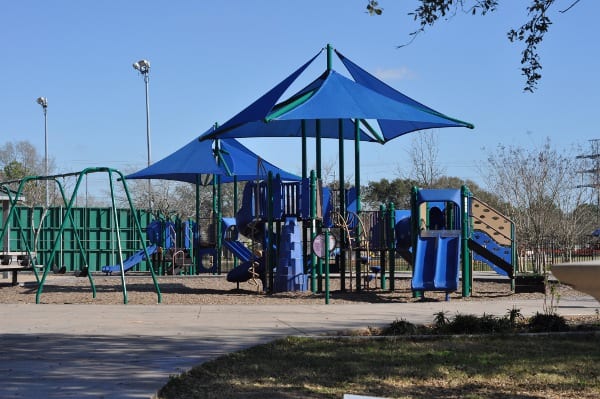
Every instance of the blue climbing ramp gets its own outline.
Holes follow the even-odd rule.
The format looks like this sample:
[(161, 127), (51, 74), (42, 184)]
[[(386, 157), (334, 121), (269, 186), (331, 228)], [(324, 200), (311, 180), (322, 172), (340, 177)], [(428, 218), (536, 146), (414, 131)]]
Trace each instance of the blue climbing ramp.
[[(123, 271), (128, 271), (133, 267), (146, 259), (145, 251), (142, 249), (129, 257), (123, 261)], [(112, 272), (121, 271), (121, 264), (116, 264), (118, 265), (103, 266), (101, 271), (107, 274), (112, 274)], [(149, 256), (156, 252), (158, 247), (156, 244), (146, 247)]]

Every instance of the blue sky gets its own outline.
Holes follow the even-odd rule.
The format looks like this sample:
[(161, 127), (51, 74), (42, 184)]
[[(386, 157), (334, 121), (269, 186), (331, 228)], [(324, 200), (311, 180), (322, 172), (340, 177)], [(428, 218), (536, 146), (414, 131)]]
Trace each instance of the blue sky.
[[(502, 1), (500, 10), (483, 18), (460, 14), (424, 32), (410, 45), (397, 50), (396, 45), (405, 43), (416, 25), (408, 14), (417, 1), (380, 0), (385, 14), (372, 18), (364, 12), (366, 0), (246, 1), (136, 1), (31, 0), (5, 3), (0, 14), (0, 32), (3, 60), (0, 66), (0, 142), (28, 140), (44, 154), (43, 113), (35, 98), (47, 96), (49, 151), (60, 173), (77, 171), (89, 166), (107, 166), (129, 171), (146, 166), (146, 127), (143, 78), (131, 67), (133, 62), (144, 58), (150, 60), (150, 119), (153, 162), (165, 157), (217, 122), (224, 122), (259, 97), (329, 43), (353, 61), (412, 98), (446, 114), (475, 124), (475, 130), (456, 128), (435, 130), (440, 146), (440, 161), (449, 175), (472, 179), (484, 184), (479, 170), (488, 155), (499, 143), (529, 147), (540, 145), (547, 136), (558, 149), (589, 145), (588, 140), (600, 137), (592, 116), (599, 112), (600, 88), (596, 19), (600, 12), (600, 1), (582, 1), (564, 15), (557, 11), (570, 5), (572, 1), (560, 0), (550, 16), (554, 23), (540, 47), (543, 78), (534, 94), (523, 93), (524, 80), (519, 71), (521, 44), (510, 44), (505, 32), (526, 22), (525, 2)], [(406, 152), (414, 136), (408, 134), (382, 146), (374, 143), (361, 146), (362, 181), (397, 178), (397, 169), (409, 170)], [(301, 156), (298, 139), (257, 139), (241, 141), (266, 159), (291, 172), (300, 173)], [(324, 55), (299, 80), (306, 84), (326, 68)], [(337, 141), (325, 142), (323, 163), (337, 162)], [(345, 74), (342, 63), (335, 59), (333, 68)], [(348, 172), (353, 170), (352, 156), (346, 155)]]

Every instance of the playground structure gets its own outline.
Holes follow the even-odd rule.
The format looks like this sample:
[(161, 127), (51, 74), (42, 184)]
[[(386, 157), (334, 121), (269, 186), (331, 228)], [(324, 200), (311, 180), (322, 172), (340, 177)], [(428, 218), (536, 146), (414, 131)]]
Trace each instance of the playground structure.
[[(344, 193), (347, 206), (344, 218), (331, 190), (323, 188), (312, 172), (311, 178), (296, 182), (283, 182), (280, 177), (269, 175), (266, 180), (247, 183), (242, 196), (241, 206), (234, 218), (220, 217), (218, 230), (213, 223), (207, 229), (190, 221), (155, 220), (148, 223), (145, 236), (139, 231), (141, 249), (127, 257), (120, 255), (118, 262), (91, 267), (85, 262), (77, 274), (88, 277), (95, 293), (91, 271), (101, 271), (108, 274), (120, 272), (123, 281), (124, 299), (126, 304), (125, 272), (146, 260), (151, 274), (222, 274), (217, 268), (223, 249), (227, 249), (237, 260), (228, 276), (230, 282), (260, 281), (265, 292), (305, 290), (309, 287), (314, 292), (328, 291), (330, 271), (339, 272), (342, 290), (361, 290), (376, 287), (379, 279), (380, 288), (394, 290), (396, 257), (405, 258), (412, 266), (412, 287), (417, 297), (428, 291), (456, 292), (462, 275), (462, 296), (471, 295), (472, 277), (471, 258), (486, 262), (495, 271), (514, 280), (516, 267), (514, 228), (510, 221), (495, 210), (472, 196), (464, 186), (462, 190), (414, 190), (412, 210), (395, 210), (392, 204), (381, 206), (379, 211), (355, 212), (352, 188)], [(40, 255), (31, 247), (23, 229), (19, 232), (24, 249), (14, 270), (32, 270), (40, 283), (36, 299), (38, 303), (46, 275), (50, 271), (59, 272), (61, 264), (56, 262), (58, 243), (64, 241), (63, 233), (75, 224), (73, 201), (80, 181), (87, 173), (113, 171), (106, 168), (93, 168), (72, 175), (79, 179), (70, 200), (63, 195), (65, 206), (63, 219), (52, 241), (51, 252), (45, 256), (45, 265), (39, 264)], [(328, 248), (331, 256), (318, 256), (309, 248), (316, 237), (324, 233), (334, 236), (337, 248)], [(16, 208), (19, 191), (10, 191), (10, 205), (3, 226), (2, 237), (6, 237), (10, 217), (14, 226), (23, 227)], [(87, 259), (86, 250), (76, 230), (71, 233), (78, 246), (82, 259)], [(241, 233), (252, 241), (247, 247), (240, 239)], [(2, 262), (6, 263), (8, 246), (4, 245)], [(115, 233), (119, 237), (119, 221), (115, 218)], [(28, 178), (18, 183), (22, 185), (37, 178)], [(221, 239), (210, 238), (217, 231)], [(40, 279), (37, 270), (42, 270), (44, 274)]]
[[(417, 246), (409, 247), (398, 245), (395, 236), (397, 214), (392, 204), (375, 212), (363, 212), (361, 208), (360, 179), (360, 141), (385, 143), (399, 136), (416, 130), (440, 127), (473, 127), (470, 123), (446, 116), (396, 91), (362, 69), (340, 53), (334, 51), (354, 80), (345, 77), (332, 69), (334, 50), (327, 44), (327, 69), (323, 74), (288, 99), (280, 102), (280, 97), (315, 59), (316, 55), (268, 92), (220, 127), (216, 126), (171, 155), (126, 178), (178, 180), (196, 184), (196, 225), (191, 227), (193, 238), (188, 246), (169, 246), (166, 238), (171, 232), (167, 222), (160, 227), (164, 237), (150, 242), (151, 254), (136, 220), (143, 249), (124, 260), (119, 242), (119, 261), (105, 266), (105, 273), (120, 270), (126, 303), (125, 272), (145, 260), (154, 279), (155, 273), (152, 259), (163, 265), (163, 273), (190, 272), (192, 258), (196, 263), (196, 272), (222, 273), (221, 261), (223, 247), (229, 249), (241, 263), (229, 275), (236, 283), (245, 278), (259, 278), (266, 293), (281, 290), (305, 290), (310, 276), (310, 288), (314, 293), (323, 291), (323, 280), (328, 291), (331, 262), (329, 250), (336, 255), (335, 266), (340, 274), (342, 290), (346, 290), (347, 283), (358, 291), (369, 287), (379, 276), (382, 289), (386, 289), (386, 280), (389, 275), (390, 289), (394, 289), (395, 258), (397, 253), (416, 262)], [(240, 144), (224, 142), (235, 137), (258, 137), (291, 136), (302, 137), (302, 181), (285, 183), (270, 170), (267, 176), (259, 176), (260, 158), (244, 150), (238, 152)], [(355, 160), (355, 189), (338, 191), (338, 202), (334, 205), (331, 193), (321, 187), (321, 138), (334, 138), (339, 140), (339, 187), (345, 187), (343, 140), (353, 140)], [(242, 249), (233, 236), (232, 228), (224, 223), (220, 207), (220, 180), (227, 178), (245, 177), (247, 183), (240, 211), (234, 209), (237, 230), (259, 245), (261, 250)], [(211, 175), (213, 184), (213, 219), (208, 241), (203, 244), (199, 215), (198, 194), (203, 175)], [(318, 256), (308, 248), (320, 234), (335, 235), (338, 248), (326, 248), (324, 256)], [(306, 137), (315, 137), (317, 171), (307, 174)], [(54, 260), (57, 238), (44, 270), (38, 293), (38, 301), (46, 274)], [(228, 162), (228, 154), (235, 153), (245, 168), (234, 171), (237, 162)], [(87, 263), (82, 269), (93, 284)], [(70, 219), (73, 196), (66, 207)], [(374, 253), (378, 253), (379, 265), (374, 263)], [(210, 259), (208, 267), (204, 267), (204, 258)], [(111, 179), (111, 194), (114, 209), (114, 196)], [(452, 244), (456, 240), (440, 240)], [(409, 230), (412, 237), (417, 233)], [(59, 230), (63, 232), (64, 222)]]
[[(238, 282), (259, 277), (268, 291), (272, 288), (280, 267), (284, 267), (288, 280), (303, 278), (299, 267), (289, 274), (288, 260), (278, 252), (278, 247), (286, 248), (291, 244), (280, 224), (297, 219), (307, 239), (294, 241), (294, 248), (304, 243), (301, 256), (290, 257), (294, 265), (304, 263), (304, 273), (310, 276), (310, 287), (313, 292), (323, 292), (323, 277), (333, 269), (340, 274), (341, 290), (354, 289), (358, 290), (371, 288), (370, 284), (379, 279), (382, 289), (394, 289), (396, 255), (406, 259), (412, 266), (412, 285), (415, 296), (422, 296), (425, 291), (442, 291), (449, 293), (458, 290), (461, 279), (462, 296), (471, 296), (473, 259), (485, 264), (498, 274), (509, 277), (513, 289), (517, 268), (516, 243), (514, 225), (507, 217), (475, 197), (464, 187), (460, 190), (414, 190), (412, 210), (395, 210), (392, 203), (387, 207), (382, 205), (379, 211), (356, 213), (352, 211), (352, 189), (345, 193), (349, 205), (344, 218), (328, 189), (320, 187), (318, 181), (307, 180), (287, 183), (276, 179), (246, 186), (243, 202), (235, 220), (227, 219), (225, 230), (235, 229), (235, 239), (224, 240), (225, 245), (244, 263), (229, 273), (230, 282)], [(324, 232), (333, 235), (336, 243), (347, 243), (328, 250), (337, 255), (333, 264), (329, 256), (316, 257), (306, 245)], [(256, 241), (264, 254), (260, 256), (237, 240), (238, 231)], [(319, 188), (313, 193), (305, 189), (312, 185)]]
[(467, 187), (463, 186), (460, 190), (420, 190), (414, 187), (411, 196), (412, 211), (411, 216), (412, 245), (410, 249), (403, 248), (412, 252), (413, 267), (412, 288), (415, 296), (422, 296), (425, 291), (443, 291), (447, 293), (457, 290), (460, 274), (462, 282), (462, 296), (470, 296), (472, 289), (472, 258), (486, 263), (497, 273), (509, 277), (513, 285), (517, 268), (516, 245), (513, 223), (500, 213), (471, 195)]
[[(93, 297), (96, 298), (96, 290), (85, 245), (77, 229), (72, 228), (77, 225), (73, 212), (78, 190), (87, 175), (93, 173), (106, 173), (110, 187), (111, 207), (116, 236), (114, 242), (117, 248), (113, 248), (118, 258), (118, 266), (121, 276), (124, 303), (128, 302), (125, 275), (125, 260), (121, 245), (121, 234), (117, 209), (115, 199), (115, 177), (121, 182), (135, 226), (135, 234), (142, 249), (138, 258), (142, 256), (150, 263), (150, 254), (143, 238), (141, 225), (136, 213), (123, 175), (117, 170), (105, 167), (92, 167), (79, 172), (48, 176), (28, 176), (20, 180), (10, 181), (0, 183), (4, 192), (8, 194), (8, 213), (3, 206), (3, 222), (0, 234), (0, 241), (2, 245), (3, 261), (10, 263), (12, 259), (10, 244), (8, 238), (12, 226), (16, 227), (20, 241), (21, 251), (26, 255), (21, 255), (20, 265), (12, 266), (13, 276), (13, 282), (16, 282), (16, 273), (20, 270), (32, 270), (38, 283), (36, 295), (36, 303), (40, 302), (44, 284), (50, 271), (61, 272), (65, 270), (57, 265), (58, 253), (63, 242), (67, 231), (71, 233), (76, 244), (82, 263), (76, 275), (83, 277), (87, 277), (90, 283)], [(48, 181), (55, 184), (65, 207), (61, 212), (62, 218), (56, 231), (52, 232), (50, 251), (43, 258), (33, 245), (31, 238), (25, 234), (25, 226), (17, 210), (17, 206), (23, 195), (23, 191), (27, 184), (41, 181)], [(60, 180), (71, 176), (77, 178), (72, 194), (68, 198), (64, 185)], [(159, 303), (161, 302), (161, 295), (153, 268), (149, 266), (151, 272)], [(38, 273), (38, 269), (43, 272), (41, 278)], [(16, 190), (9, 188), (16, 185)]]

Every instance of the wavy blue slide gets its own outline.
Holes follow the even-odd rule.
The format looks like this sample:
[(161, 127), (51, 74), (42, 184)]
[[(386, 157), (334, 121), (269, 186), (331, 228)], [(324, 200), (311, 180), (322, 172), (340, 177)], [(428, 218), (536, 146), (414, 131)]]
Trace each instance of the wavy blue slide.
[[(123, 269), (125, 272), (127, 271), (139, 263), (146, 259), (146, 257), (143, 248), (129, 257), (123, 261)], [(103, 266), (101, 271), (107, 274), (112, 274), (112, 272), (118, 271), (122, 270), (120, 264), (116, 264), (118, 265)], [(158, 248), (156, 244), (146, 247), (149, 256), (156, 252), (157, 248)]]

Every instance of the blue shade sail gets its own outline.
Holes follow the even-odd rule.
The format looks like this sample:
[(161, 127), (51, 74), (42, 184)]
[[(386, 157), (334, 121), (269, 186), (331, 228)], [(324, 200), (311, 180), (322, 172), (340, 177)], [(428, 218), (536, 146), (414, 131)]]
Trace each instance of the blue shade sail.
[[(211, 182), (213, 175), (221, 176), (221, 182), (233, 181), (233, 176), (237, 177), (238, 181), (243, 181), (259, 179), (264, 179), (269, 171), (287, 181), (300, 180), (298, 176), (287, 172), (266, 161), (234, 139), (220, 140), (218, 154), (213, 148), (214, 140), (200, 141), (196, 138), (178, 150), (148, 167), (124, 177), (128, 179), (158, 179), (207, 184)], [(218, 158), (221, 163), (216, 163)]]
[(195, 139), (171, 154), (147, 167), (124, 177), (127, 179), (155, 179), (170, 180), (193, 183), (201, 181), (206, 184), (213, 174), (220, 175), (226, 175), (227, 171), (224, 167), (217, 165), (213, 152), (213, 140), (201, 142)]
[(301, 177), (285, 171), (270, 163), (244, 146), (238, 141), (234, 139), (224, 139), (219, 141), (220, 147), (221, 159), (227, 167), (232, 173), (232, 175), (225, 175), (221, 177), (221, 182), (232, 182), (234, 175), (238, 181), (265, 180), (270, 171), (274, 176), (279, 175), (282, 181), (300, 181)]
[(298, 77), (314, 60), (321, 53), (319, 52), (303, 65), (268, 92), (221, 126), (219, 127), (218, 131), (226, 131), (250, 121), (262, 119), (270, 112), (279, 99), (289, 87)]
[(411, 98), (396, 90), (367, 72), (344, 56), (339, 51), (334, 50), (355, 81), (360, 84), (382, 95), (401, 103), (412, 106), (416, 109), (432, 115), (430, 120), (413, 121), (406, 119), (398, 119), (376, 118), (386, 141), (388, 141), (399, 136), (413, 131), (433, 128), (448, 127), (466, 127), (472, 129), (475, 127), (471, 124), (445, 115)]
[[(274, 137), (301, 137), (304, 122), (306, 137), (316, 137), (316, 120), (320, 121), (322, 138), (339, 138), (338, 120), (342, 121), (344, 139), (354, 139), (354, 123), (358, 120), (361, 124), (361, 141), (373, 141), (386, 142), (401, 135), (423, 129), (450, 127), (462, 127), (473, 128), (472, 124), (449, 117), (422, 104), (399, 92), (371, 75), (336, 51), (338, 55), (354, 80), (349, 79), (333, 70), (327, 70), (316, 79), (287, 99), (276, 104), (279, 99), (276, 94), (282, 95), (291, 84), (315, 57), (270, 91), (216, 130), (200, 137), (203, 139), (211, 138)], [(377, 121), (382, 137), (366, 121)]]

